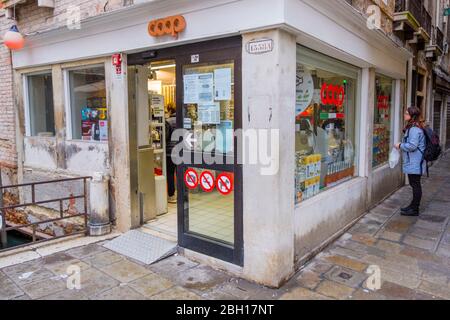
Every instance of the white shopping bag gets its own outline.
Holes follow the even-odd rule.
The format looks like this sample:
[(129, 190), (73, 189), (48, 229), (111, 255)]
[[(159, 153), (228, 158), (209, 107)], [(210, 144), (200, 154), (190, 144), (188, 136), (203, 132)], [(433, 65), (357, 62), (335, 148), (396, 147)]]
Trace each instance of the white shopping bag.
[(400, 160), (400, 153), (398, 149), (394, 148), (393, 148), (389, 156), (389, 164), (391, 169), (394, 169), (398, 164)]

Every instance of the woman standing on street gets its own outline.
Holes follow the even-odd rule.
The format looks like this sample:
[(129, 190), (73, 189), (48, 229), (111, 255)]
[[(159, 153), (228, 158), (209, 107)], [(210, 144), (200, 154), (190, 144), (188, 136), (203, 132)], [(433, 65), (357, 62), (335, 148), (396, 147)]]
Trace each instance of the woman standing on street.
[(418, 216), (422, 195), (421, 177), (426, 171), (426, 162), (424, 159), (424, 154), (426, 143), (424, 130), (424, 125), (421, 119), (421, 111), (416, 107), (409, 107), (404, 114), (404, 118), (407, 123), (404, 129), (404, 137), (402, 142), (395, 145), (396, 148), (402, 151), (403, 167), (403, 173), (408, 175), (409, 182), (413, 193), (413, 200), (409, 206), (401, 209), (403, 216)]

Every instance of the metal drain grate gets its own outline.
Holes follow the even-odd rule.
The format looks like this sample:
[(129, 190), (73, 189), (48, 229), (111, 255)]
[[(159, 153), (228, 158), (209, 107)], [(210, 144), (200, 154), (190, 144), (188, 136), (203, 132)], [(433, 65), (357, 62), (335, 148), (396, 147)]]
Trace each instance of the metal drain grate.
[(104, 247), (118, 253), (141, 262), (145, 264), (149, 265), (174, 254), (177, 252), (177, 244), (151, 235), (137, 230), (132, 230), (104, 244)]

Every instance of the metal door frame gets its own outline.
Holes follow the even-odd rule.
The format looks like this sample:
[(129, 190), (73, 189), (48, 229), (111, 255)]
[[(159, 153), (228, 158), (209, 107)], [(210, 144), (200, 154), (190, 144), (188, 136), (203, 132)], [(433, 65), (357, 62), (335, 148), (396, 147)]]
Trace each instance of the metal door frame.
[[(177, 128), (183, 128), (183, 66), (191, 63), (191, 55), (200, 54), (200, 64), (209, 62), (214, 63), (230, 60), (234, 60), (234, 80), (235, 84), (234, 97), (234, 130), (242, 129), (242, 36), (214, 40), (174, 47), (147, 51), (128, 55), (128, 65), (141, 65), (164, 60), (174, 60), (176, 64), (176, 78), (177, 124)], [(244, 256), (243, 235), (243, 193), (242, 166), (238, 160), (238, 139), (234, 137), (234, 165), (220, 165), (177, 165), (177, 177), (183, 177), (186, 167), (205, 168), (212, 170), (234, 172), (234, 245), (230, 246), (216, 241), (188, 233), (186, 229), (188, 214), (188, 209), (184, 205), (188, 195), (182, 179), (177, 179), (178, 201), (178, 243), (181, 247), (229, 262), (243, 267)]]

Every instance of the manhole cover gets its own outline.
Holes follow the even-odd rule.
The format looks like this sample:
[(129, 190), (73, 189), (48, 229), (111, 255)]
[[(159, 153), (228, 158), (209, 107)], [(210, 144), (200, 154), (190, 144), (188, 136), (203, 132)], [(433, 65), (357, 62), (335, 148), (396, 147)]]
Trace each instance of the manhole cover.
[(348, 280), (352, 278), (352, 275), (349, 274), (344, 272), (341, 272), (339, 275), (339, 277), (345, 280)]
[(334, 266), (333, 268), (324, 275), (326, 279), (352, 287), (356, 288), (366, 279), (367, 275), (359, 273), (355, 271), (338, 266)]

